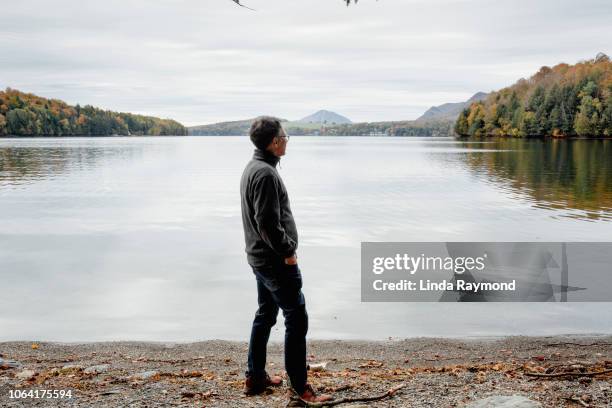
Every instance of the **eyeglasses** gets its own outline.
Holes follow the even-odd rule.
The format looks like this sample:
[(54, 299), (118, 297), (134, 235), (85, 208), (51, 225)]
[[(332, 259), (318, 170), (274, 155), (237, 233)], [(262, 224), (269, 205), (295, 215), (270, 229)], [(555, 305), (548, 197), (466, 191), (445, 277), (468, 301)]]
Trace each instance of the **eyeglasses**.
[(286, 135), (278, 136), (276, 137), (280, 138), (286, 138), (288, 141), (290, 138), (290, 136), (285, 134)]

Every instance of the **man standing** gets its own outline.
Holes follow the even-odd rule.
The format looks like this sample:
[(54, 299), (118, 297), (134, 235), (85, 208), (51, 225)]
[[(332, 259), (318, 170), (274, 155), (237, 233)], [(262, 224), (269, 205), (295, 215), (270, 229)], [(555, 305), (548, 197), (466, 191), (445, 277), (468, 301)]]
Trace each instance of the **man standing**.
[(276, 168), (281, 156), (285, 156), (288, 138), (278, 119), (270, 117), (260, 117), (253, 122), (250, 129), (250, 139), (256, 147), (252, 160), (247, 164), (241, 179), (241, 207), (246, 246), (247, 259), (256, 277), (259, 306), (253, 322), (248, 353), (248, 369), (246, 373), (245, 391), (247, 395), (259, 394), (269, 386), (280, 386), (283, 380), (278, 376), (271, 377), (265, 372), (266, 358), (266, 349), (271, 329), (275, 324), (280, 307), (285, 318), (285, 367), (292, 387), (301, 398), (310, 402), (320, 402), (332, 399), (325, 395), (317, 396), (307, 381), (306, 350), (306, 336), (308, 328), (308, 319), (302, 287), (302, 277), (297, 262), (298, 233), (290, 207), (287, 191)]

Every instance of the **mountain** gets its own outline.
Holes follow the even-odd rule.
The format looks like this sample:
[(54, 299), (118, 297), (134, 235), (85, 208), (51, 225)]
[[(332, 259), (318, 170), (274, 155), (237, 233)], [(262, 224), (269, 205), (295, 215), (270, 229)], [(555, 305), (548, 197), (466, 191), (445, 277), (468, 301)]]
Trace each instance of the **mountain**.
[(187, 129), (177, 121), (127, 113), (122, 113), (104, 110), (87, 105), (83, 106), (78, 105), (72, 106), (60, 100), (43, 98), (30, 93), (25, 93), (8, 87), (5, 91), (0, 91), (0, 136), (98, 136), (121, 135), (187, 135)]
[(188, 127), (188, 135), (205, 136), (214, 135), (223, 136), (242, 135), (247, 134), (251, 124), (256, 118), (234, 121), (221, 122), (212, 124), (194, 126)]
[(521, 79), (513, 85), (489, 94), (485, 100), (473, 103), (459, 114), (455, 126), (455, 132), (459, 135), (463, 136), (564, 137), (612, 137), (612, 62), (607, 55), (600, 53), (594, 59), (579, 62), (573, 65), (562, 63), (552, 67), (544, 66), (528, 79)]
[(423, 115), (416, 119), (418, 121), (443, 120), (456, 120), (462, 110), (470, 106), (473, 102), (477, 102), (485, 99), (488, 94), (483, 92), (478, 92), (465, 102), (447, 103), (429, 108)]
[(331, 111), (324, 110), (320, 110), (315, 113), (305, 117), (295, 122), (302, 123), (325, 124), (327, 125), (342, 124), (348, 124), (352, 123), (350, 119)]
[[(351, 124), (352, 122), (347, 118), (336, 113), (324, 110), (321, 110), (315, 113), (297, 121), (289, 121), (286, 119), (280, 119), (284, 127), (290, 134), (299, 135), (318, 133), (321, 126), (330, 126), (342, 124)], [(251, 124), (257, 118), (252, 119), (222, 122), (211, 124), (188, 127), (189, 135), (203, 136), (216, 135), (222, 136), (239, 135), (247, 135)]]

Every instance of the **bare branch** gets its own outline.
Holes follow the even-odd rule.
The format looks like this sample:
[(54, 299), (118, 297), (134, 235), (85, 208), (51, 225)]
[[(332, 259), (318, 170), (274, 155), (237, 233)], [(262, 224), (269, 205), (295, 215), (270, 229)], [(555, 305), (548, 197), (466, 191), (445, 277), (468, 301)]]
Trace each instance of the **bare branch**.
[(256, 10), (249, 7), (240, 3), (240, 0), (231, 0), (235, 3), (241, 7), (243, 7), (253, 11), (257, 11)]
[(524, 374), (527, 376), (542, 378), (554, 378), (571, 376), (572, 377), (590, 377), (612, 373), (612, 369), (602, 371), (598, 372), (587, 372), (583, 373), (579, 372), (566, 372), (550, 374), (538, 373), (534, 373), (528, 372)]
[(292, 400), (302, 404), (301, 406), (308, 408), (315, 408), (330, 407), (342, 404), (357, 402), (369, 402), (381, 400), (386, 398), (391, 397), (408, 384), (402, 383), (394, 387), (393, 387), (386, 392), (380, 395), (374, 396), (365, 397), (349, 398), (342, 398), (334, 400), (323, 402), (314, 403), (308, 402), (298, 397), (292, 397)]

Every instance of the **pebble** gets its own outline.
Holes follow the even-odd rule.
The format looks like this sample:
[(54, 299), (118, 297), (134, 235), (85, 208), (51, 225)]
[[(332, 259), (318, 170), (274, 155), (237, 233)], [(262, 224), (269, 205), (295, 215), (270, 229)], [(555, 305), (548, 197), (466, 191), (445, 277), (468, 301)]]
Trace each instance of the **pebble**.
[(514, 395), (510, 396), (494, 396), (472, 402), (464, 407), (466, 408), (543, 408), (540, 403), (519, 395)]
[(320, 363), (310, 364), (309, 367), (311, 371), (316, 372), (326, 371), (328, 363), (329, 362), (322, 362)]
[(75, 371), (79, 371), (83, 370), (84, 367), (81, 365), (74, 364), (70, 364), (62, 367), (59, 371), (62, 373), (70, 372)]
[(24, 370), (16, 374), (16, 378), (23, 380), (28, 380), (35, 376), (36, 374), (36, 372), (32, 370)]
[(142, 380), (146, 380), (153, 377), (159, 373), (158, 371), (152, 370), (151, 371), (147, 371), (138, 373), (133, 375), (130, 377), (131, 379)]
[(84, 373), (91, 374), (97, 374), (105, 372), (110, 368), (110, 364), (101, 364), (103, 365), (99, 365), (91, 366), (89, 367), (84, 370)]

